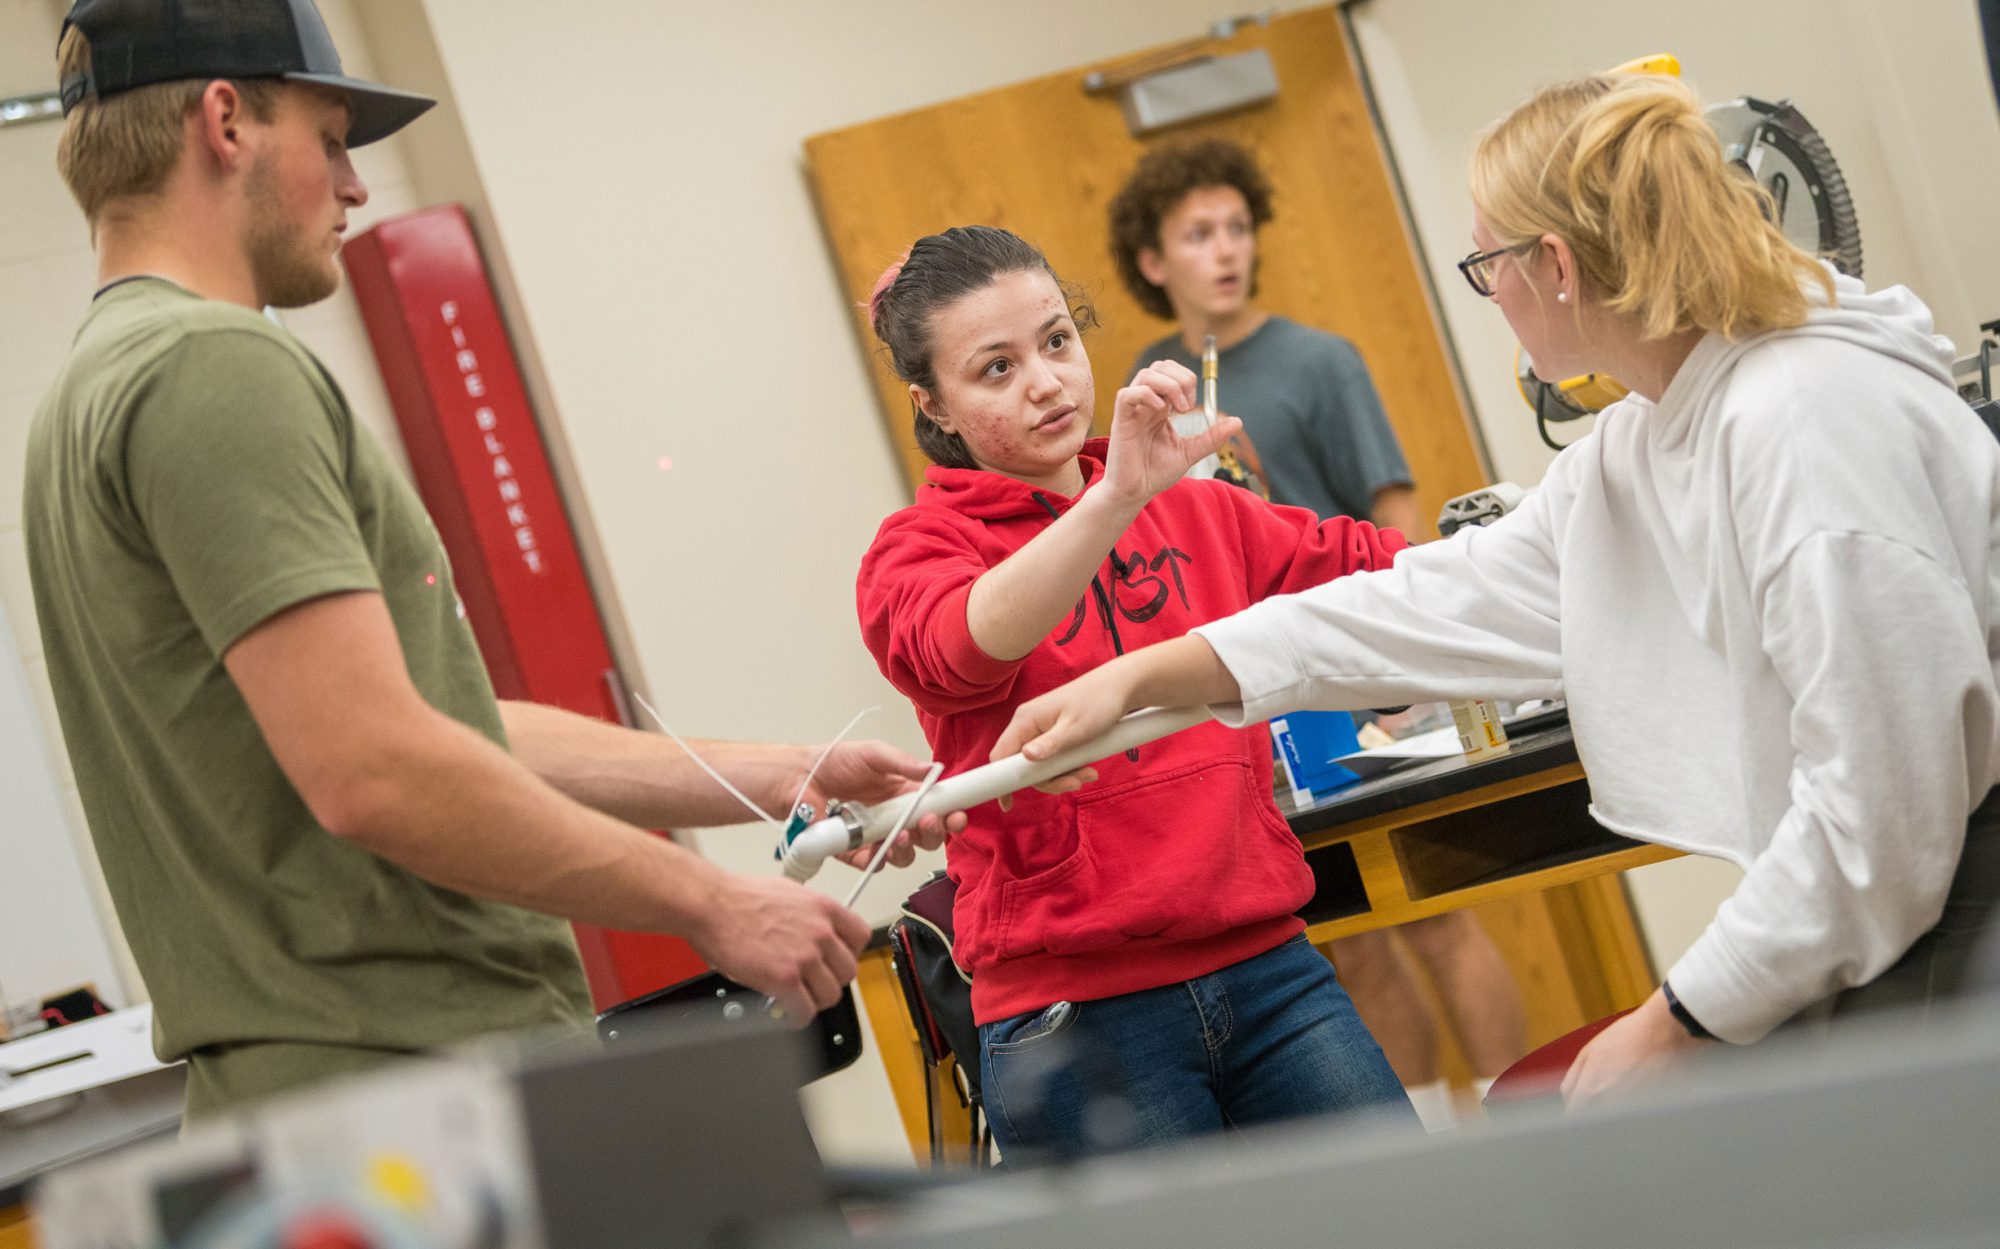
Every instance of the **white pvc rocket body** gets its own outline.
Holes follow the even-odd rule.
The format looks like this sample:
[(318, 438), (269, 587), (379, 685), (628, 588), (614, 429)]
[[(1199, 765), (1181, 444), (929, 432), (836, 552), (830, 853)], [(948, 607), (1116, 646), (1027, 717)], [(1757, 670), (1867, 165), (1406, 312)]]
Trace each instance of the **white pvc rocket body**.
[[(935, 784), (904, 822), (911, 824), (926, 815), (944, 815), (973, 807), (1212, 719), (1207, 707), (1149, 708), (1129, 715), (1098, 738), (1036, 763), (1019, 754), (965, 771)], [(907, 801), (890, 801), (874, 807), (836, 804), (825, 818), (808, 825), (779, 847), (786, 876), (802, 882), (811, 878), (828, 857), (881, 840), (904, 819)]]

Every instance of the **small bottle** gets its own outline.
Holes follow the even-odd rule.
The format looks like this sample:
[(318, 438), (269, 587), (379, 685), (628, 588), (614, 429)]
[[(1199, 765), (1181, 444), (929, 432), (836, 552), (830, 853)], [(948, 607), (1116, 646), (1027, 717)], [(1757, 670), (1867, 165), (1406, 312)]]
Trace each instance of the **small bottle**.
[(1452, 717), (1466, 759), (1473, 761), (1500, 756), (1508, 752), (1509, 744), (1498, 708), (1492, 700), (1478, 699), (1474, 700), (1454, 700), (1451, 704)]

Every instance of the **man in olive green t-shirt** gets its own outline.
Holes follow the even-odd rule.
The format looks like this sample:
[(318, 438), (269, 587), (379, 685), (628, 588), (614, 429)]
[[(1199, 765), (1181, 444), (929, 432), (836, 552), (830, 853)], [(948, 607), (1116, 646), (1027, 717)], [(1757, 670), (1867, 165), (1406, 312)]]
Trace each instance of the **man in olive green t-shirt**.
[[(189, 1113), (210, 1114), (330, 1075), (493, 1030), (587, 1021), (590, 1001), (562, 918), (683, 935), (720, 970), (773, 996), (800, 1020), (832, 1002), (851, 975), (868, 926), (832, 900), (781, 879), (734, 876), (639, 828), (736, 822), (731, 802), (670, 742), (546, 708), (495, 702), (437, 536), (410, 487), (353, 417), (333, 380), (304, 347), (254, 309), (312, 303), (337, 289), (339, 232), (367, 195), (346, 153), (409, 122), (428, 101), (345, 77), (310, 0), (260, 0), (174, 14), (162, 0), (78, 0), (58, 51), (68, 115), (58, 162), (93, 229), (101, 287), (31, 431), (24, 508), (31, 572), (51, 681), (89, 823), (123, 927), (155, 1003), (157, 1052), (190, 1061)], [(766, 806), (789, 805), (815, 751), (800, 746), (704, 743), (700, 752)], [(877, 742), (839, 746), (820, 768), (818, 789), (867, 801), (904, 791), (923, 765)], [(931, 820), (914, 841), (935, 846), (944, 830)]]

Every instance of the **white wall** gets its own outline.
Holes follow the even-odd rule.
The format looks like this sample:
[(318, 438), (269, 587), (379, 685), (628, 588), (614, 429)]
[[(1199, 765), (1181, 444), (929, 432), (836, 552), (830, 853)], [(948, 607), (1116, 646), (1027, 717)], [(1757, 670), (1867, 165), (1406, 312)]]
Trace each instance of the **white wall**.
[(0, 1033), (6, 1032), (10, 1011), (31, 1015), (40, 1001), (80, 985), (94, 985), (100, 997), (121, 1003), (127, 1000), (123, 979), (111, 950), (111, 926), (102, 921), (89, 865), (79, 854), (70, 808), (75, 795), (63, 782), (41, 724), (41, 713), (21, 666), (15, 662), (16, 644), (12, 629), (0, 616), (0, 793), (6, 796), (5, 836), (0, 842), (0, 950)]

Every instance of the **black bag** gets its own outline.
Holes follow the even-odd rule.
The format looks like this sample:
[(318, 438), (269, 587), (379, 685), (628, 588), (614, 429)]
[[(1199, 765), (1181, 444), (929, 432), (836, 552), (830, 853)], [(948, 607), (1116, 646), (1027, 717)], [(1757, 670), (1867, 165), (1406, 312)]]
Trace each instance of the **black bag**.
[[(956, 964), (953, 953), (955, 883), (941, 871), (904, 901), (902, 915), (889, 929), (894, 964), (926, 1064), (935, 1068), (948, 1056), (955, 1060), (961, 1100), (972, 1111), (973, 1149), (980, 1158), (986, 1155), (987, 1139), (981, 1127), (983, 1105), (979, 1080), (979, 1040), (971, 1003), (971, 976)], [(933, 1159), (942, 1158), (941, 1125), (936, 1105), (929, 1107)]]

